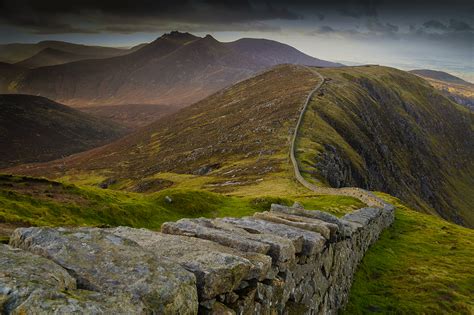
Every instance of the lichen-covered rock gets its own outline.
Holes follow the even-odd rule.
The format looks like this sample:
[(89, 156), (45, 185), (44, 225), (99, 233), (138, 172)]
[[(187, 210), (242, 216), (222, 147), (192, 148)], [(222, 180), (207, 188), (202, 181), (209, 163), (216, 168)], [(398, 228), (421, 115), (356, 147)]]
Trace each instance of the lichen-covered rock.
[(35, 314), (58, 314), (56, 315), (78, 314), (146, 314), (145, 313), (140, 303), (133, 303), (128, 296), (119, 294), (114, 296), (107, 296), (102, 293), (98, 292), (82, 290), (74, 290), (65, 292), (36, 290), (20, 305), (11, 312), (12, 315)]
[(76, 280), (70, 276), (66, 270), (49, 260), (22, 250), (13, 248), (7, 245), (0, 244), (0, 313), (7, 313), (12, 311), (22, 303), (35, 291), (55, 291), (71, 290), (76, 288)]
[(243, 279), (256, 279), (261, 280), (265, 279), (271, 266), (271, 257), (256, 253), (244, 253), (222, 245), (209, 241), (196, 238), (174, 235), (165, 234), (143, 229), (135, 229), (124, 227), (118, 227), (109, 231), (120, 236), (134, 241), (144, 248), (167, 258), (179, 264), (196, 275), (200, 298), (205, 299), (210, 299), (220, 294), (233, 291), (238, 287)]
[(272, 222), (284, 224), (295, 227), (319, 233), (324, 237), (329, 240), (335, 240), (338, 228), (335, 224), (324, 222), (320, 220), (309, 218), (301, 217), (294, 215), (282, 213), (272, 212), (262, 212), (260, 213), (256, 213), (254, 217)]
[(0, 313), (5, 314), (83, 314), (126, 313), (140, 314), (144, 312), (141, 303), (133, 303), (128, 295), (118, 294), (114, 296), (108, 296), (102, 293), (77, 289), (75, 279), (69, 275), (67, 271), (50, 260), (23, 250), (0, 244), (0, 299)]
[(345, 220), (358, 223), (363, 225), (364, 226), (368, 225), (368, 223), (376, 218), (381, 215), (382, 210), (379, 208), (362, 208), (360, 209), (355, 211), (351, 213), (344, 215), (343, 218)]
[(245, 217), (243, 218), (223, 218), (222, 220), (227, 223), (233, 224), (242, 228), (255, 230), (261, 233), (275, 234), (292, 240), (297, 253), (302, 253), (305, 255), (311, 256), (322, 251), (327, 240), (318, 233), (317, 233), (286, 225), (257, 219), (252, 217)]
[(335, 216), (329, 213), (317, 210), (310, 210), (304, 209), (300, 204), (296, 203), (292, 207), (288, 207), (283, 205), (275, 204), (271, 204), (271, 212), (275, 212), (288, 214), (303, 217), (321, 220), (329, 223), (337, 225), (338, 229), (337, 233), (341, 234), (341, 236), (344, 236), (344, 226), (340, 220)]
[(70, 272), (76, 280), (78, 288), (101, 292), (110, 295), (116, 295), (124, 292), (130, 294), (135, 303), (143, 303), (147, 312), (153, 312), (163, 314), (197, 314), (197, 294), (194, 275), (168, 259), (145, 250), (134, 241), (115, 235), (103, 229), (91, 228), (23, 228), (15, 230), (10, 241), (13, 245), (50, 259)]
[[(219, 230), (219, 233), (224, 233), (240, 237), (240, 242), (246, 242), (249, 240), (269, 245), (269, 248), (266, 254), (272, 257), (273, 261), (281, 268), (283, 268), (295, 260), (295, 249), (292, 242), (287, 238), (272, 234), (262, 233), (258, 233), (258, 231), (252, 230), (251, 233), (246, 230), (235, 225), (224, 222), (221, 218), (209, 219), (199, 218), (192, 221), (214, 230)], [(224, 245), (239, 249), (240, 247), (238, 243), (236, 244), (232, 243), (228, 244), (220, 241), (221, 240), (217, 238), (213, 240)]]
[(243, 237), (239, 234), (231, 233), (210, 227), (205, 225), (206, 219), (182, 219), (176, 222), (167, 222), (163, 224), (161, 229), (163, 233), (180, 235), (191, 236), (214, 241), (226, 246), (232, 247), (242, 251), (248, 251), (265, 254), (270, 250), (270, 245), (256, 241)]

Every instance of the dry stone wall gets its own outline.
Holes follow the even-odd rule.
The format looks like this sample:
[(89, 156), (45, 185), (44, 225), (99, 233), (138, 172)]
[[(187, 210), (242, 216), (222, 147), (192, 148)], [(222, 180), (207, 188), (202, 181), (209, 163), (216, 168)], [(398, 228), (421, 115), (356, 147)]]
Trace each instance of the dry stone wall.
[(9, 244), (0, 246), (0, 313), (13, 314), (55, 313), (60, 314), (80, 313), (97, 314), (331, 314), (344, 307), (347, 301), (354, 273), (367, 248), (376, 241), (382, 231), (394, 221), (394, 211), (392, 206), (362, 208), (341, 218), (320, 211), (306, 210), (297, 204), (292, 207), (273, 205), (269, 211), (242, 218), (188, 219), (165, 223), (161, 232), (123, 227), (107, 229), (99, 228), (44, 228), (36, 227), (16, 229)]

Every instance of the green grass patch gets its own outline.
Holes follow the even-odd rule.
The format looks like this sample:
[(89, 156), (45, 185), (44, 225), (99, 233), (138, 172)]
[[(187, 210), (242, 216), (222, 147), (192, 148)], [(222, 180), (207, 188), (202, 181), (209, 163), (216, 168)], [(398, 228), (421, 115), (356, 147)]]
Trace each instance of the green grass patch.
[(383, 233), (380, 239), (367, 253), (358, 269), (351, 292), (350, 299), (345, 314), (364, 314), (369, 313), (392, 314), (474, 314), (474, 262), (473, 258), (474, 248), (474, 231), (447, 222), (434, 216), (422, 214), (411, 210), (401, 204), (397, 199), (390, 197), (384, 197), (397, 206), (395, 223)]
[(220, 217), (229, 216), (236, 217), (249, 216), (256, 212), (269, 210), (272, 203), (290, 205), (296, 200), (311, 208), (335, 212), (340, 211), (346, 212), (363, 205), (358, 201), (352, 198), (336, 196), (317, 196), (311, 195), (301, 196), (243, 196), (225, 195), (202, 190), (174, 188), (167, 189), (154, 193), (142, 194), (61, 183), (42, 179), (6, 175), (0, 177), (0, 222), (12, 224), (40, 226), (116, 226), (123, 225), (127, 226), (154, 229), (159, 229), (162, 223), (183, 218), (206, 217)]

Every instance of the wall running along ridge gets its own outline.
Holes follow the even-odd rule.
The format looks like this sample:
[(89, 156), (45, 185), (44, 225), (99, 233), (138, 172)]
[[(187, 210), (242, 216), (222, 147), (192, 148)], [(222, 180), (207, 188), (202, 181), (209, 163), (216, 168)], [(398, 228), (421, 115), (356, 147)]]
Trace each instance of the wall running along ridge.
[(393, 208), (363, 208), (339, 218), (327, 213), (314, 210), (306, 210), (296, 204), (292, 207), (272, 205), (270, 212), (257, 213), (251, 218), (185, 219), (164, 224), (161, 232), (123, 227), (109, 229), (99, 228), (22, 228), (15, 230), (8, 245), (0, 245), (0, 311), (7, 314), (34, 313), (55, 313), (62, 314), (74, 312), (93, 314), (104, 313), (137, 314), (332, 314), (344, 306), (347, 301), (355, 269), (370, 245), (376, 241), (383, 229), (394, 221)]
[(300, 174), (294, 155), (295, 141), (300, 123), (309, 100), (323, 83), (323, 78), (304, 104), (292, 142), (290, 154), (297, 180), (306, 187), (319, 193), (353, 196), (365, 202), (368, 206), (339, 218), (325, 212), (304, 209), (298, 204), (288, 207), (274, 204), (269, 211), (242, 218), (186, 219), (163, 224), (161, 232), (126, 227), (110, 228), (22, 228), (15, 230), (8, 245), (0, 244), (0, 313), (13, 314), (35, 313), (142, 314), (334, 314), (346, 304), (356, 267), (369, 247), (394, 220), (394, 208), (371, 193), (357, 188), (334, 189), (317, 187), (307, 182)]

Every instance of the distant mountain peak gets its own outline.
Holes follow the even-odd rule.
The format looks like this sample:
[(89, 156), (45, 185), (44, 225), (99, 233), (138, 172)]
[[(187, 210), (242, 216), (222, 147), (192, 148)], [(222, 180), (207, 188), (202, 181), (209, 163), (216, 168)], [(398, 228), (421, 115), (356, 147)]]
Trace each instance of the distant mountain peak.
[(186, 40), (184, 41), (192, 40), (200, 38), (187, 32), (171, 31), (170, 33), (166, 33), (162, 35), (159, 39), (161, 38), (175, 40)]

